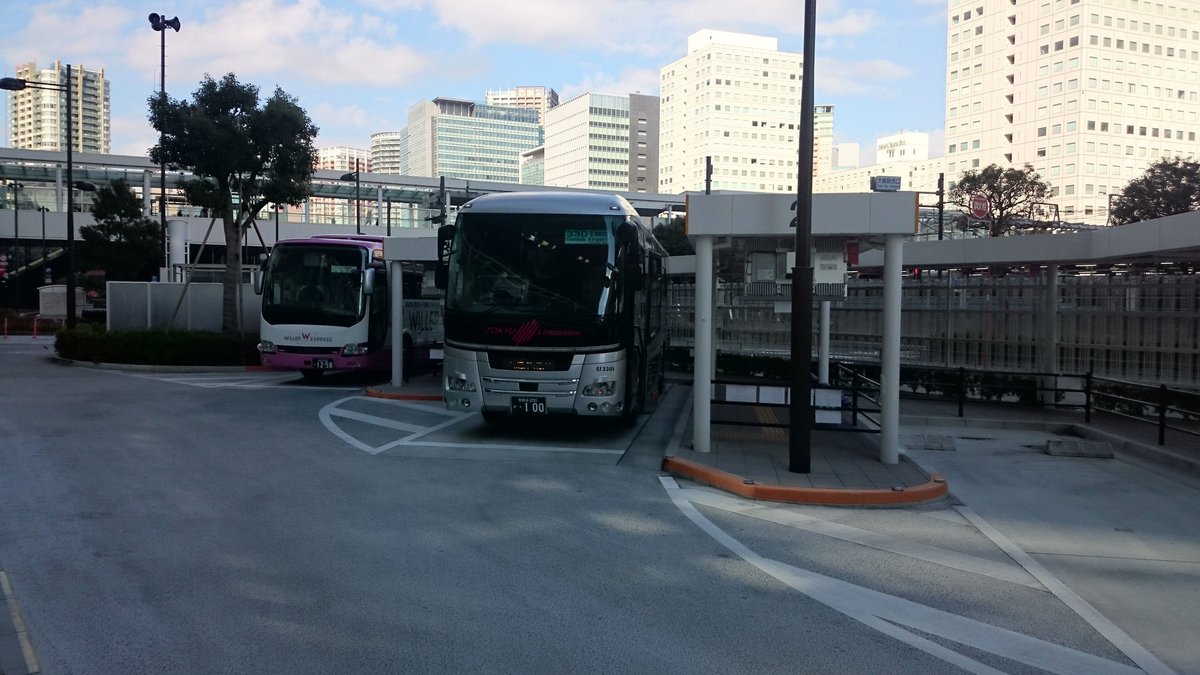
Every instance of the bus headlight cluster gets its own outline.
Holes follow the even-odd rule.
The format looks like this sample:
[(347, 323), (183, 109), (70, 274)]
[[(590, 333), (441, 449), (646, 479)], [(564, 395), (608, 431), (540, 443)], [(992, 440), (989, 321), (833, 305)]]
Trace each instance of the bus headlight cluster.
[(598, 380), (584, 387), (581, 395), (595, 397), (608, 397), (614, 395), (616, 388), (616, 382), (612, 381), (602, 381)]
[(258, 343), (257, 347), (260, 353), (272, 354), (276, 353), (276, 345), (272, 341), (262, 340)]
[(446, 374), (446, 388), (450, 391), (458, 391), (475, 392), (476, 388), (475, 384), (469, 380), (466, 374), (462, 373)]
[(351, 343), (346, 345), (342, 348), (341, 353), (344, 356), (357, 356), (366, 354), (368, 350), (368, 343)]

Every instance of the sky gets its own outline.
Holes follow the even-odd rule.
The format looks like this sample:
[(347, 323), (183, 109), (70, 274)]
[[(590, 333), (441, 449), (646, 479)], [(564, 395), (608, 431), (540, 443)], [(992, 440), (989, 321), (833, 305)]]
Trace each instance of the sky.
[[(555, 88), (563, 102), (586, 92), (659, 94), (658, 69), (685, 55), (687, 35), (705, 28), (777, 37), (780, 50), (803, 53), (803, 3), (799, 0), (380, 0), (235, 0), (132, 2), (107, 0), (32, 2), (5, 0), (0, 32), (0, 71), (10, 77), (18, 64), (34, 61), (43, 67), (57, 61), (104, 71), (111, 88), (112, 153), (144, 156), (157, 139), (147, 120), (147, 101), (159, 88), (160, 36), (146, 19), (151, 12), (180, 19), (181, 31), (166, 34), (166, 90), (171, 99), (190, 98), (206, 74), (218, 79), (228, 73), (258, 87), (263, 101), (278, 87), (297, 99), (319, 129), (316, 147), (340, 145), (369, 148), (371, 133), (402, 129), (411, 104), (440, 96), (482, 100), (486, 91), (531, 85)], [(876, 137), (903, 131), (931, 132), (931, 152), (943, 146), (946, 0), (818, 0), (814, 68), (815, 104), (834, 105), (835, 143), (859, 142), (864, 165), (872, 162)], [(7, 101), (1, 138), (7, 146)]]

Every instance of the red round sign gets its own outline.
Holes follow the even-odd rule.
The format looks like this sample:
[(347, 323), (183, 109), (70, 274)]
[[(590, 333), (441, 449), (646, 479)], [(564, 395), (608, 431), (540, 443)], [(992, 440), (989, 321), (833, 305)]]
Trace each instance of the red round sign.
[(989, 202), (985, 195), (978, 194), (970, 196), (969, 206), (971, 213), (975, 218), (983, 218), (987, 216), (989, 209)]

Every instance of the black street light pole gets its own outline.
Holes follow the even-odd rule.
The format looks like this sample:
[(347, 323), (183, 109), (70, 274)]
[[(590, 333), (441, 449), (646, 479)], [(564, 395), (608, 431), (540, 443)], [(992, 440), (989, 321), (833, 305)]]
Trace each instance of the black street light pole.
[(14, 245), (13, 249), (14, 253), (10, 262), (12, 269), (16, 271), (15, 280), (15, 294), (14, 308), (19, 314), (21, 301), (20, 282), (21, 277), (19, 264), (16, 257), (20, 252), (19, 223), (19, 215), (18, 192), (24, 187), (21, 183), (12, 182), (10, 185), (12, 191), (13, 197), (14, 229)]
[(811, 473), (811, 429), (813, 421), (811, 369), (813, 272), (811, 256), (812, 184), (814, 140), (814, 73), (816, 0), (805, 0), (802, 77), (800, 142), (797, 181), (795, 263), (792, 274), (792, 322), (791, 326), (792, 394), (789, 410), (789, 472)]
[(49, 208), (44, 206), (39, 206), (38, 209), (41, 215), (41, 222), (42, 244), (41, 248), (42, 266), (44, 271), (49, 269), (48, 264), (49, 261), (45, 227), (45, 215)]
[(71, 65), (66, 63), (66, 84), (24, 80), (20, 78), (0, 78), (0, 89), (18, 91), (30, 88), (61, 91), (65, 92), (66, 102), (66, 173), (67, 195), (67, 249), (66, 254), (67, 274), (67, 288), (65, 325), (67, 329), (74, 329), (76, 324), (75, 308), (74, 217), (74, 201), (73, 194), (75, 187), (73, 179), (73, 92), (72, 88), (73, 74)]
[(339, 179), (345, 181), (354, 180), (355, 184), (356, 227), (356, 233), (361, 235), (361, 205), (359, 201), (360, 183), (361, 170), (359, 164), (357, 157), (354, 161), (355, 171), (350, 173), (343, 174)]
[[(177, 32), (181, 29), (178, 17), (167, 20), (163, 15), (152, 13), (147, 17), (154, 31), (160, 32), (160, 98), (165, 99), (165, 37), (168, 27)], [(169, 268), (169, 259), (167, 238), (166, 193), (165, 183), (166, 166), (165, 161), (160, 164), (160, 245), (163, 256), (162, 261), (162, 268)], [(160, 148), (163, 143), (163, 132), (160, 132)]]

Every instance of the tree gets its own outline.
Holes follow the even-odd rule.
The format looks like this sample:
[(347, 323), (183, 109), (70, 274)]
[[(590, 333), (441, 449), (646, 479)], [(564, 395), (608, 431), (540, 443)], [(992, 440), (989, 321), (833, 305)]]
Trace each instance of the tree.
[(222, 220), (225, 243), (225, 267), (223, 275), (222, 331), (231, 334), (238, 331), (238, 297), (242, 265), (240, 241), (265, 205), (272, 203), (298, 205), (308, 197), (316, 159), (313, 141), (318, 131), (296, 100), (277, 86), (273, 95), (260, 106), (257, 86), (240, 83), (232, 72), (217, 81), (206, 75), (190, 101), (173, 100), (161, 93), (149, 99), (151, 125), (161, 134), (161, 141), (150, 150), (151, 161), (175, 165), (191, 171), (195, 178), (181, 185), (188, 202), (204, 208)]
[(654, 227), (653, 233), (669, 255), (692, 255), (696, 252), (684, 231), (684, 218), (673, 218), (668, 221)]
[(1192, 211), (1200, 210), (1200, 163), (1176, 157), (1172, 160), (1163, 159), (1151, 165), (1140, 178), (1133, 178), (1113, 205), (1110, 214), (1111, 223), (1118, 225), (1164, 217)]
[(81, 241), (77, 252), (80, 270), (102, 270), (107, 281), (149, 281), (158, 271), (158, 255), (159, 228), (152, 220), (143, 216), (141, 200), (133, 192), (126, 181), (118, 179), (109, 187), (102, 187), (97, 191), (92, 209), (95, 225), (80, 229)]
[(964, 172), (949, 193), (949, 201), (966, 208), (972, 195), (981, 194), (989, 200), (989, 210), (986, 217), (990, 222), (985, 224), (991, 237), (1001, 236), (1014, 227), (1019, 219), (1028, 218), (1037, 204), (1045, 199), (1050, 192), (1050, 186), (1036, 173), (1031, 165), (1027, 164), (1022, 168), (1003, 168), (996, 164), (992, 164), (978, 171), (970, 170)]

